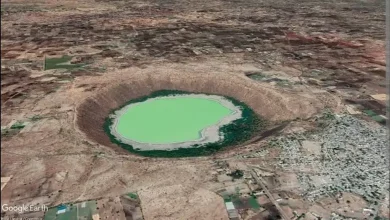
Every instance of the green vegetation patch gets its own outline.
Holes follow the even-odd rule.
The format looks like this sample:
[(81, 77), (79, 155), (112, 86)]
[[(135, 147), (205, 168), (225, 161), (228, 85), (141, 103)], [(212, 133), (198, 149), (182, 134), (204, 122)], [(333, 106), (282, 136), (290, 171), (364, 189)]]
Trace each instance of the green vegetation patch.
[(44, 216), (44, 220), (62, 220), (77, 219), (81, 219), (92, 220), (92, 216), (96, 213), (97, 213), (97, 202), (94, 200), (90, 201), (88, 201), (72, 204), (64, 204), (54, 207), (48, 209)]
[(57, 69), (64, 69), (69, 70), (78, 69), (84, 66), (86, 64), (72, 64), (69, 62), (73, 59), (71, 58), (73, 57), (65, 55), (59, 58), (45, 58), (44, 69), (44, 70)]
[(41, 120), (43, 117), (39, 115), (35, 115), (29, 118), (29, 119), (34, 122)]
[(236, 203), (241, 203), (239, 196), (240, 195), (234, 194), (230, 195), (228, 195), (224, 196), (224, 201), (227, 202), (232, 202), (236, 205), (238, 204)]
[(233, 177), (231, 178), (235, 179), (239, 179), (243, 177), (244, 173), (242, 170), (235, 170), (235, 171), (229, 174), (226, 175)]
[(2, 137), (9, 136), (7, 137), (14, 135), (18, 133), (18, 131), (8, 128), (2, 128), (1, 131), (1, 135)]
[[(151, 157), (164, 157), (168, 158), (181, 157), (186, 157), (205, 156), (210, 155), (220, 150), (225, 147), (235, 145), (250, 139), (253, 135), (255, 133), (259, 132), (265, 125), (265, 121), (262, 119), (251, 109), (244, 103), (229, 97), (224, 97), (242, 110), (242, 117), (234, 121), (227, 125), (221, 126), (220, 131), (223, 136), (222, 141), (200, 145), (196, 144), (190, 148), (181, 148), (173, 150), (147, 150), (143, 151), (135, 149), (131, 145), (120, 142), (113, 134), (112, 136), (110, 129), (113, 124), (114, 119), (107, 117), (103, 127), (105, 131), (110, 138), (112, 142), (131, 152), (142, 156)], [(135, 99), (128, 102), (118, 108), (111, 111), (110, 115), (127, 105), (138, 102), (142, 102), (148, 99), (157, 97), (187, 94), (197, 94), (188, 92), (173, 90), (162, 90), (151, 93), (150, 95)]]
[(367, 114), (369, 116), (376, 116), (377, 115), (374, 111), (370, 110), (364, 110), (363, 112)]
[(386, 119), (381, 116), (377, 115), (373, 116), (370, 117), (377, 122), (381, 123), (385, 123), (386, 121)]
[(370, 117), (375, 121), (379, 123), (385, 124), (386, 123), (386, 119), (383, 117), (377, 114), (372, 110), (366, 109), (368, 110), (363, 110), (364, 113)]
[(227, 202), (231, 202), (232, 201), (230, 197), (231, 196), (225, 196), (223, 197), (225, 204)]
[(249, 203), (252, 208), (256, 210), (258, 210), (260, 208), (260, 204), (258, 202), (255, 196), (251, 196), (249, 199)]
[(1, 136), (8, 137), (12, 136), (18, 133), (25, 127), (27, 122), (19, 121), (18, 121), (14, 123), (9, 127), (5, 127), (7, 126), (2, 127), (1, 132)]
[(10, 129), (22, 129), (26, 126), (25, 125), (23, 122), (19, 121), (15, 122), (15, 123), (11, 125)]
[(261, 73), (253, 73), (249, 75), (248, 76), (248, 77), (254, 80), (261, 81), (265, 81), (269, 79), (269, 77)]
[(138, 196), (136, 193), (128, 193), (127, 195), (131, 198), (137, 200), (138, 200), (139, 197)]

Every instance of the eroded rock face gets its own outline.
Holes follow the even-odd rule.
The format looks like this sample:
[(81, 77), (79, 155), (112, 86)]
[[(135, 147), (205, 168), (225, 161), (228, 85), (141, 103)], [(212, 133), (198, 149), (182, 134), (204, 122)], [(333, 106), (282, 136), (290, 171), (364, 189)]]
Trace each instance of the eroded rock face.
[[(313, 115), (323, 108), (324, 104), (314, 96), (310, 96), (310, 94), (300, 95), (296, 93), (290, 95), (288, 92), (277, 90), (267, 87), (260, 83), (255, 82), (244, 75), (237, 74), (237, 70), (233, 70), (223, 66), (216, 67), (212, 68), (206, 64), (202, 65), (185, 65), (156, 66), (145, 69), (132, 68), (111, 74), (104, 78), (98, 80), (100, 85), (106, 85), (103, 89), (91, 92), (88, 96), (80, 97), (77, 109), (77, 118), (76, 122), (80, 130), (90, 139), (102, 145), (109, 146), (116, 150), (121, 149), (112, 143), (104, 131), (103, 126), (107, 117), (113, 109), (117, 109), (122, 106), (130, 100), (146, 96), (156, 91), (163, 90), (174, 90), (183, 91), (191, 93), (200, 93), (230, 97), (244, 103), (258, 115), (268, 121), (276, 122), (298, 118), (306, 118)], [(94, 78), (88, 78), (89, 83), (93, 83)]]

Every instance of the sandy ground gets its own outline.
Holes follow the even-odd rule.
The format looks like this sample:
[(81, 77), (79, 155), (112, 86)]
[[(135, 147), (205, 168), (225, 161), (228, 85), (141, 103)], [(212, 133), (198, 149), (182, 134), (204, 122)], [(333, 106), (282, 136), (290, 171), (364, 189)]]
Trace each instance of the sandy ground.
[[(1, 93), (2, 97), (1, 126), (7, 129), (18, 120), (26, 124), (24, 128), (2, 136), (1, 157), (1, 176), (13, 176), (1, 193), (1, 202), (11, 204), (37, 204), (56, 205), (62, 203), (110, 196), (114, 197), (138, 190), (145, 219), (226, 219), (227, 215), (220, 197), (213, 192), (215, 182), (213, 160), (218, 159), (235, 160), (266, 166), (278, 157), (278, 149), (271, 149), (268, 158), (238, 159), (234, 156), (265, 148), (265, 141), (244, 144), (209, 157), (178, 159), (152, 159), (131, 155), (108, 142), (99, 130), (101, 118), (106, 114), (96, 114), (80, 122), (81, 106), (89, 106), (96, 110), (103, 106), (114, 107), (125, 100), (157, 88), (175, 88), (213, 93), (231, 96), (245, 102), (259, 114), (274, 123), (294, 120), (288, 127), (290, 132), (312, 129), (311, 117), (326, 108), (339, 112), (344, 110), (346, 100), (362, 100), (380, 113), (384, 104), (371, 99), (369, 95), (385, 93), (384, 8), (384, 1), (294, 1), (288, 5), (283, 1), (189, 1), (185, 3), (176, 1), (107, 1), (103, 0), (61, 1), (48, 0), (36, 2), (20, 0), (3, 0), (2, 5), (1, 40)], [(65, 54), (72, 55), (74, 63), (87, 63), (88, 69), (65, 71), (58, 70), (42, 71), (45, 57), (61, 56)], [(252, 80), (245, 75), (257, 72), (280, 81), (264, 82)], [(293, 86), (279, 85), (286, 80)], [(113, 96), (103, 96), (110, 90)], [(359, 207), (363, 204), (356, 200)]]

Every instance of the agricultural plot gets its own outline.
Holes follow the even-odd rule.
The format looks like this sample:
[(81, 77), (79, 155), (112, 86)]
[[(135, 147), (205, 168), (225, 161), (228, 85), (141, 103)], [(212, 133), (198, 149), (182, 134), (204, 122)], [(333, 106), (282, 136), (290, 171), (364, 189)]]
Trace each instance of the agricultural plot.
[(97, 201), (86, 201), (84, 202), (77, 203), (71, 204), (66, 204), (60, 205), (56, 207), (51, 208), (45, 213), (44, 220), (62, 220), (77, 219), (96, 220), (92, 217), (97, 213)]

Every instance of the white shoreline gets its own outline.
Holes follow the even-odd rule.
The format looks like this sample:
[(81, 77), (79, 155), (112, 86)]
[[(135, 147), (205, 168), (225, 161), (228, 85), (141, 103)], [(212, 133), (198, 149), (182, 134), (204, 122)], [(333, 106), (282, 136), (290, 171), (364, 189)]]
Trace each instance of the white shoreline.
[(221, 96), (214, 95), (196, 94), (185, 94), (183, 95), (172, 95), (147, 99), (145, 102), (152, 101), (156, 99), (169, 99), (186, 96), (209, 99), (216, 101), (232, 111), (232, 113), (225, 117), (215, 124), (205, 128), (201, 131), (201, 135), (200, 139), (191, 141), (171, 143), (167, 144), (161, 144), (143, 143), (132, 140), (121, 136), (116, 129), (118, 123), (118, 119), (130, 108), (142, 103), (144, 102), (139, 102), (128, 105), (114, 112), (114, 114), (110, 116), (114, 122), (110, 127), (110, 131), (112, 135), (117, 138), (121, 142), (133, 146), (133, 148), (141, 151), (148, 150), (172, 150), (180, 148), (189, 148), (196, 144), (201, 145), (217, 142), (223, 139), (223, 137), (219, 132), (220, 127), (228, 124), (242, 117), (242, 112), (240, 108), (236, 106), (229, 100)]

